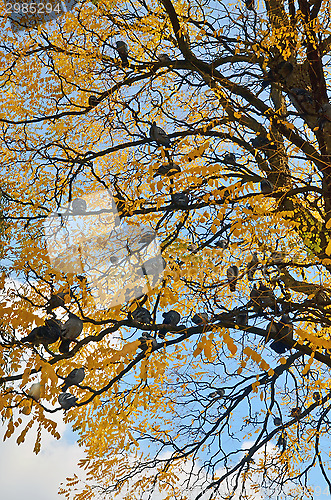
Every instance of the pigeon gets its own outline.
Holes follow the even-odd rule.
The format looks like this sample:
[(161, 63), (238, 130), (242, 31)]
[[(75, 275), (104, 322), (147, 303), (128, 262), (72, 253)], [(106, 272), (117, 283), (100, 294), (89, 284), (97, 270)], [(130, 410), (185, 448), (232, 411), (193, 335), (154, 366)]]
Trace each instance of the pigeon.
[(54, 309), (58, 307), (63, 306), (65, 301), (64, 300), (65, 295), (69, 295), (72, 296), (72, 293), (71, 289), (68, 293), (68, 291), (62, 291), (56, 294), (52, 294), (46, 306), (46, 311), (48, 314)]
[(279, 417), (274, 417), (274, 420), (273, 421), (275, 426), (279, 426), (282, 425), (282, 419)]
[(131, 314), (133, 319), (138, 322), (142, 323), (149, 324), (152, 322), (152, 318), (150, 313), (146, 308), (142, 307), (138, 307), (138, 308), (134, 310)]
[(72, 213), (75, 215), (80, 215), (86, 212), (87, 208), (87, 204), (85, 200), (81, 198), (77, 198), (73, 200), (71, 205)]
[(219, 388), (215, 391), (213, 392), (208, 395), (209, 398), (213, 398), (213, 399), (217, 398), (221, 398), (224, 397), (225, 393), (225, 390), (223, 388)]
[(124, 67), (128, 67), (129, 66), (128, 57), (127, 59), (128, 53), (128, 48), (127, 44), (123, 41), (117, 41), (116, 44), (116, 48), (122, 62), (122, 66)]
[(252, 257), (251, 261), (248, 262), (247, 267), (247, 276), (249, 281), (253, 281), (255, 272), (259, 263), (259, 260), (256, 252), (255, 252)]
[(236, 157), (234, 153), (226, 153), (223, 160), (226, 165), (232, 165), (232, 166), (236, 165)]
[(62, 353), (68, 353), (71, 341), (75, 339), (79, 336), (83, 329), (83, 321), (77, 316), (69, 311), (69, 318), (62, 327), (62, 340), (59, 347), (59, 351)]
[(255, 138), (250, 140), (250, 141), (252, 145), (255, 149), (263, 149), (261, 150), (268, 149), (277, 149), (277, 146), (273, 144), (272, 145), (272, 141), (266, 137), (261, 135), (260, 135)]
[(85, 377), (85, 372), (84, 367), (79, 367), (81, 368), (77, 368), (73, 369), (65, 379), (63, 385), (61, 386), (62, 392), (66, 392), (66, 391), (70, 386), (77, 385), (81, 383)]
[(236, 324), (239, 326), (247, 326), (249, 317), (248, 316), (248, 311), (246, 306), (243, 310), (237, 312), (235, 317), (236, 319)]
[(169, 327), (173, 326), (177, 326), (181, 318), (180, 314), (176, 311), (175, 310), (171, 310), (167, 312), (164, 312), (162, 315), (164, 319), (162, 324), (167, 326), (160, 328), (158, 335), (161, 339), (165, 338), (165, 335), (170, 328)]
[(239, 270), (237, 266), (235, 265), (233, 265), (229, 267), (226, 272), (228, 282), (230, 287), (230, 291), (233, 292), (236, 290), (236, 282), (238, 278), (239, 274)]
[(209, 318), (207, 313), (203, 312), (200, 313), (196, 313), (192, 318), (192, 322), (199, 326), (204, 324), (209, 321), (208, 320)]
[(181, 170), (180, 166), (172, 162), (171, 162), (160, 165), (158, 168), (155, 172), (153, 177), (162, 176), (166, 176), (170, 177), (180, 172), (181, 172)]
[(41, 345), (39, 344), (47, 345), (55, 343), (60, 338), (61, 334), (61, 327), (62, 325), (60, 321), (55, 319), (46, 319), (44, 325), (35, 328), (31, 331), (29, 335), (28, 335), (20, 340), (24, 343), (26, 342), (30, 343), (36, 346)]
[(249, 304), (253, 306), (253, 310), (258, 314), (260, 314), (262, 311), (261, 305), (259, 300), (260, 294), (260, 293), (257, 288), (255, 282), (250, 293), (250, 302)]
[(99, 104), (99, 100), (96, 96), (92, 95), (91, 97), (90, 95), (88, 100), (89, 106), (95, 106)]
[(170, 140), (168, 134), (161, 128), (157, 126), (155, 121), (154, 121), (150, 129), (150, 138), (158, 144), (164, 146), (168, 148), (170, 147)]
[(258, 301), (259, 299), (260, 304), (263, 309), (268, 307), (272, 309), (276, 315), (277, 313), (278, 315), (278, 305), (273, 291), (269, 288), (264, 285), (260, 282), (259, 283), (259, 296)]
[(221, 248), (222, 249), (226, 249), (228, 246), (228, 242), (225, 240), (221, 239), (215, 242), (215, 247)]
[(189, 198), (187, 194), (183, 193), (174, 193), (176, 194), (172, 194), (171, 197), (172, 202), (176, 207), (184, 210), (184, 209), (188, 208), (189, 200)]
[(31, 385), (31, 387), (28, 393), (28, 397), (33, 398), (28, 401), (24, 400), (24, 405), (22, 411), (23, 414), (28, 415), (31, 413), (33, 402), (32, 400), (37, 401), (40, 399), (40, 384), (39, 382)]
[(171, 59), (168, 54), (163, 53), (158, 56), (158, 60), (163, 63), (167, 63), (171, 62)]
[(314, 392), (312, 396), (315, 401), (319, 401), (320, 399), (320, 393), (318, 392)]
[(70, 393), (64, 392), (65, 393), (61, 393), (58, 398), (58, 401), (61, 407), (65, 410), (67, 410), (76, 405), (77, 399), (78, 398)]
[(296, 408), (292, 408), (290, 412), (290, 416), (295, 418), (298, 419), (300, 418), (301, 414), (301, 408), (299, 407), (294, 407)]
[(140, 344), (139, 348), (143, 351), (145, 352), (151, 345), (153, 350), (157, 345), (157, 340), (150, 334), (146, 332), (143, 332), (142, 337), (139, 338)]
[(289, 348), (287, 345), (280, 341), (274, 341), (271, 345), (270, 343), (270, 348), (276, 352), (276, 353), (281, 354), (285, 353)]
[(245, 4), (247, 9), (250, 10), (254, 10), (254, 0), (245, 0)]
[(260, 183), (260, 187), (262, 194), (266, 195), (272, 193), (274, 188), (273, 184), (266, 179), (263, 179)]
[(198, 246), (197, 244), (193, 242), (194, 243), (189, 244), (187, 248), (189, 248), (187, 249), (193, 253), (196, 253), (198, 250)]

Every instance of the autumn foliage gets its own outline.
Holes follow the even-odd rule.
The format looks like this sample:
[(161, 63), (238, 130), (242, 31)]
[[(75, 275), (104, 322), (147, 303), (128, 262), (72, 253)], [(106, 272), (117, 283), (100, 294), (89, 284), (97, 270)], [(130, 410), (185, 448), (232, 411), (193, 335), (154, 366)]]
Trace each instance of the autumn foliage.
[[(1, 121), (1, 273), (0, 412), (7, 428), (5, 436), (22, 443), (36, 420), (38, 424), (34, 452), (41, 451), (43, 428), (59, 439), (52, 414), (63, 411), (58, 402), (62, 380), (75, 368), (85, 367), (85, 380), (69, 388), (78, 403), (64, 413), (64, 420), (72, 425), (86, 453), (80, 464), (88, 476), (84, 484), (75, 476), (61, 490), (67, 498), (92, 499), (96, 490), (105, 498), (142, 499), (153, 493), (157, 499), (284, 498), (309, 498), (314, 495), (309, 473), (318, 469), (321, 487), (331, 494), (328, 475), (331, 347), (331, 120), (329, 56), (331, 44), (330, 3), (325, 0), (276, 0), (235, 3), (191, 1), (110, 1), (79, 2), (70, 12), (38, 27), (13, 33), (3, 12), (0, 81), (2, 92)], [(50, 257), (44, 222), (74, 200), (102, 190), (110, 190), (120, 222), (138, 233), (142, 226), (155, 230), (166, 269), (155, 279), (141, 270), (138, 281), (143, 291), (130, 298), (124, 286), (117, 304), (100, 305), (85, 271), (62, 272)], [(64, 323), (69, 310), (85, 322), (82, 333), (71, 341), (69, 353), (59, 351), (60, 339), (48, 344), (21, 340), (55, 314)], [(182, 316), (176, 325), (164, 322), (163, 313), (175, 310)], [(95, 239), (106, 252), (101, 265), (118, 266), (108, 255), (109, 243)], [(153, 122), (167, 133), (163, 139), (150, 132)], [(136, 317), (140, 308), (145, 308), (151, 319), (145, 322)], [(62, 293), (58, 307), (48, 305), (57, 293)]]

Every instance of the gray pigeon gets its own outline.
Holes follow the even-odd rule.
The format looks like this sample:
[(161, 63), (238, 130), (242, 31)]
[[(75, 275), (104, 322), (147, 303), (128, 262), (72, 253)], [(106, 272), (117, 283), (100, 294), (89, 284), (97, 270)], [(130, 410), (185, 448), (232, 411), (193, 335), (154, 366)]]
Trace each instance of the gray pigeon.
[(168, 331), (169, 331), (169, 327), (173, 326), (177, 326), (179, 322), (181, 317), (179, 313), (178, 312), (174, 310), (169, 310), (171, 311), (165, 312), (162, 315), (164, 319), (163, 321), (163, 325), (167, 325), (165, 326), (160, 328), (158, 335), (159, 337), (163, 339)]
[(149, 324), (152, 322), (152, 318), (150, 313), (146, 308), (142, 307), (138, 307), (138, 308), (134, 310), (131, 314), (133, 319), (138, 322), (142, 323)]
[(189, 198), (187, 194), (183, 193), (176, 193), (171, 195), (171, 199), (173, 204), (178, 208), (183, 209), (183, 210), (188, 208), (189, 200)]
[(278, 326), (277, 338), (280, 340), (285, 340), (285, 341), (289, 340), (289, 341), (293, 340), (293, 325), (290, 320), (289, 316), (287, 314), (283, 314), (277, 326)]
[(77, 316), (69, 311), (69, 318), (62, 327), (62, 340), (58, 350), (62, 353), (66, 353), (69, 352), (70, 342), (75, 339), (79, 336), (83, 329), (83, 321)]
[(237, 266), (235, 265), (233, 265), (229, 267), (226, 272), (227, 276), (228, 284), (229, 282), (230, 291), (233, 292), (236, 290), (236, 284), (239, 274), (239, 270)]
[(232, 166), (236, 165), (236, 158), (235, 154), (231, 152), (232, 153), (226, 153), (223, 160), (226, 165), (232, 165)]
[(170, 177), (180, 172), (181, 172), (181, 167), (173, 162), (169, 162), (159, 166), (157, 170), (155, 172), (153, 177), (162, 176), (166, 176)]
[(121, 59), (123, 68), (124, 67), (128, 67), (129, 66), (128, 57), (128, 48), (127, 44), (123, 41), (117, 41), (116, 44), (116, 48), (119, 55)]
[(315, 401), (319, 401), (321, 396), (319, 392), (314, 392), (312, 396)]
[(265, 195), (270, 194), (272, 193), (274, 188), (273, 184), (266, 179), (263, 179), (260, 183), (261, 192)]
[(95, 106), (99, 104), (99, 100), (96, 96), (92, 95), (91, 97), (90, 95), (88, 100), (89, 106)]
[(62, 324), (59, 320), (50, 318), (52, 319), (45, 319), (45, 325), (34, 328), (30, 333), (30, 334), (20, 340), (21, 342), (26, 343), (24, 342), (30, 343), (36, 346), (41, 344), (45, 345), (49, 345), (55, 343), (60, 338), (61, 332), (61, 328)]
[(196, 313), (192, 318), (192, 322), (200, 326), (201, 325), (206, 324), (204, 323), (208, 322), (209, 317), (207, 313), (203, 312), (199, 313)]
[(154, 121), (150, 129), (150, 138), (158, 144), (164, 146), (168, 148), (170, 147), (170, 140), (168, 134), (161, 128), (157, 126), (155, 121)]
[(216, 398), (220, 398), (224, 397), (225, 393), (225, 390), (223, 388), (219, 388), (215, 391), (211, 393), (210, 393), (208, 397), (211, 398), (215, 399)]
[(58, 398), (58, 401), (61, 407), (65, 410), (67, 410), (76, 405), (77, 399), (78, 398), (70, 393), (63, 392), (65, 393), (61, 393)]
[(145, 263), (144, 261), (143, 265), (137, 270), (137, 274), (140, 276), (149, 275), (158, 276), (164, 270), (166, 266), (166, 262), (164, 258), (160, 255), (148, 259)]
[(87, 208), (87, 204), (85, 200), (81, 198), (77, 198), (73, 200), (71, 205), (72, 213), (75, 215), (80, 215), (86, 212)]
[(66, 392), (66, 391), (69, 387), (73, 385), (77, 385), (81, 383), (85, 377), (85, 372), (84, 367), (80, 367), (82, 368), (77, 368), (73, 369), (65, 379), (63, 385), (61, 386), (62, 392)]
[(171, 59), (168, 54), (163, 53), (158, 56), (158, 60), (163, 63), (167, 63), (171, 62)]
[(279, 417), (274, 417), (274, 420), (273, 421), (275, 426), (279, 426), (282, 425), (282, 419)]
[(222, 249), (226, 249), (228, 246), (228, 242), (225, 240), (221, 239), (215, 242), (215, 247), (221, 248)]
[(139, 338), (140, 342), (141, 342), (139, 348), (143, 351), (145, 352), (151, 345), (152, 347), (152, 349), (157, 346), (157, 340), (150, 334), (146, 332), (143, 332), (142, 337)]
[(68, 293), (68, 291), (62, 291), (56, 294), (52, 294), (46, 306), (46, 312), (49, 314), (52, 310), (64, 305), (64, 299), (65, 295), (68, 295), (72, 296), (73, 295), (71, 289)]
[(249, 281), (253, 281), (255, 272), (259, 263), (259, 260), (256, 252), (255, 251), (250, 262), (248, 262), (247, 267), (247, 276)]

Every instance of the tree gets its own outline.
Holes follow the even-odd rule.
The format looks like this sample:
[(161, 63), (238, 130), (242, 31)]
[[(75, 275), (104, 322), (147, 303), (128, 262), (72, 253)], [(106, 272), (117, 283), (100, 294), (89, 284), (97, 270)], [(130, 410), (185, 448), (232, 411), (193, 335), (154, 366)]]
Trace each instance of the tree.
[[(330, 396), (331, 254), (331, 107), (329, 101), (330, 8), (327, 2), (270, 0), (261, 5), (170, 1), (148, 2), (138, 0), (130, 3), (101, 1), (81, 4), (55, 21), (16, 35), (7, 30), (6, 17), (1, 18), (5, 38), (1, 45), (3, 104), (0, 117), (2, 141), (2, 193), (7, 201), (5, 258), (2, 280), (16, 278), (24, 282), (1, 302), (1, 416), (8, 426), (5, 438), (16, 432), (18, 445), (37, 419), (36, 453), (40, 448), (41, 427), (59, 437), (50, 414), (61, 410), (57, 402), (60, 382), (75, 368), (85, 367), (85, 381), (69, 389), (78, 400), (64, 417), (79, 433), (79, 440), (87, 448), (87, 459), (80, 464), (87, 469), (90, 483), (81, 493), (74, 493), (75, 480), (69, 481), (66, 492), (78, 499), (92, 498), (96, 487), (105, 498), (148, 498), (152, 490), (161, 498), (270, 498), (310, 498), (313, 487), (307, 478), (317, 464), (329, 493), (331, 486), (327, 471)], [(84, 267), (60, 272), (49, 255), (43, 229), (44, 220), (69, 204), (101, 190), (111, 190), (121, 221), (132, 227), (149, 226), (157, 232), (166, 266), (161, 280), (150, 280), (147, 288), (121, 300), (107, 308), (97, 306)], [(36, 326), (42, 326), (57, 312), (71, 311), (85, 321), (83, 333), (72, 339), (69, 352), (59, 353), (60, 337), (55, 329), (56, 343), (20, 341)], [(178, 311), (182, 319), (175, 325), (161, 318), (161, 312)], [(40, 397), (29, 394), (29, 386), (39, 379)], [(142, 280), (153, 273), (145, 266), (140, 275)]]

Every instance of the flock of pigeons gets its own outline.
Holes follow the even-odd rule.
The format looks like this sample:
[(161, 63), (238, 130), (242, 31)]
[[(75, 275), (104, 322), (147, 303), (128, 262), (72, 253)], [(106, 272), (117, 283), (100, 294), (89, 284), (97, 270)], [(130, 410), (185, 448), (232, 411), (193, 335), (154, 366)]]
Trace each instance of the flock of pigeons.
[[(20, 342), (27, 343), (37, 346), (41, 344), (47, 346), (55, 343), (61, 339), (59, 350), (62, 353), (69, 353), (70, 343), (76, 340), (83, 330), (83, 321), (75, 314), (68, 312), (69, 319), (64, 323), (57, 319), (53, 312), (54, 318), (46, 319), (44, 325), (34, 328), (27, 336), (20, 339)], [(85, 372), (84, 367), (73, 369), (64, 380), (62, 387), (62, 393), (58, 396), (58, 401), (61, 407), (66, 410), (76, 405), (77, 398), (66, 390), (70, 387), (81, 383), (85, 376)], [(52, 295), (46, 307), (48, 313), (54, 309), (64, 304), (64, 300), (65, 292), (59, 292), (58, 294)], [(28, 395), (37, 402), (40, 398), (40, 383), (36, 383), (31, 386)], [(22, 411), (26, 414), (31, 411), (31, 406)]]

